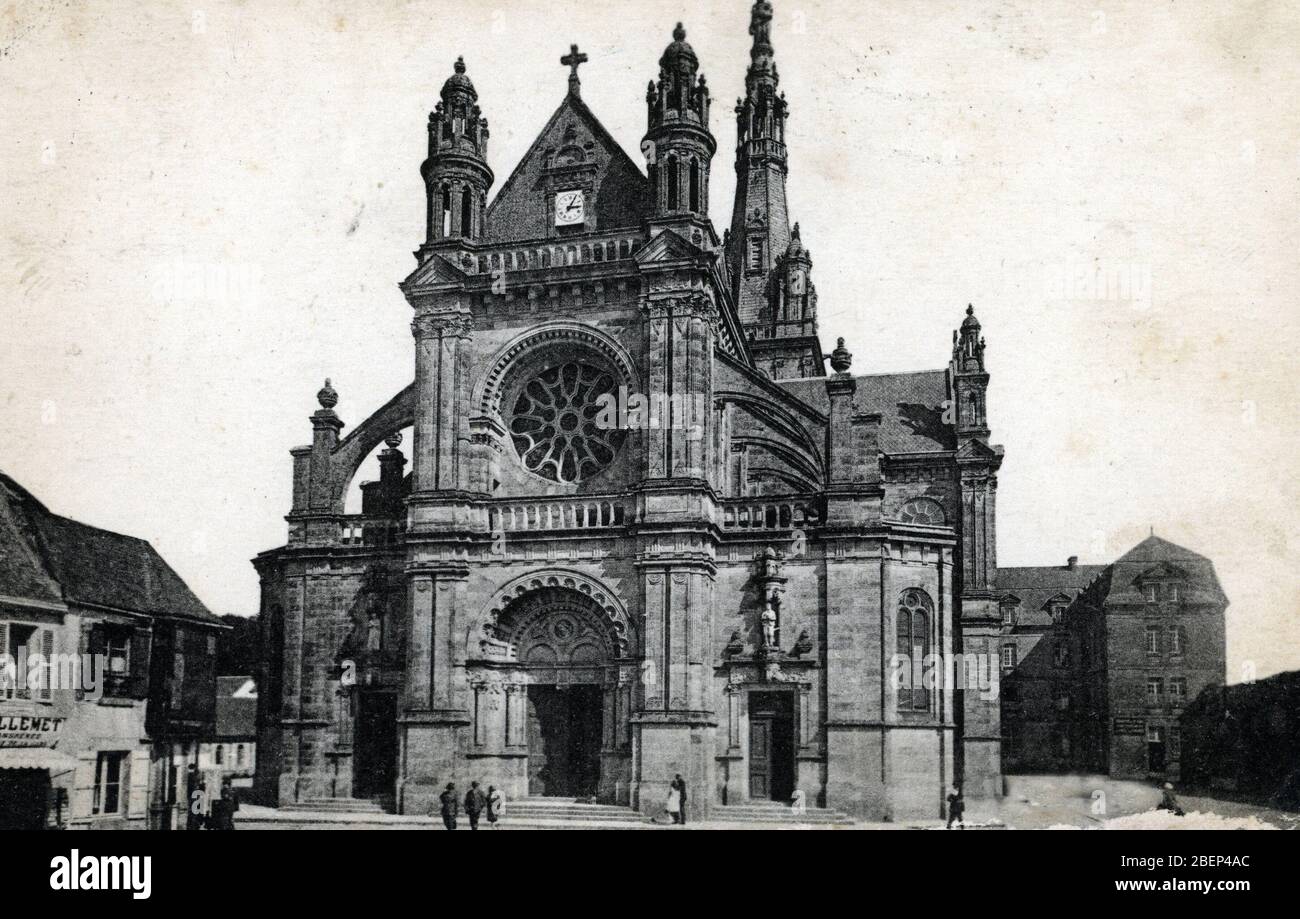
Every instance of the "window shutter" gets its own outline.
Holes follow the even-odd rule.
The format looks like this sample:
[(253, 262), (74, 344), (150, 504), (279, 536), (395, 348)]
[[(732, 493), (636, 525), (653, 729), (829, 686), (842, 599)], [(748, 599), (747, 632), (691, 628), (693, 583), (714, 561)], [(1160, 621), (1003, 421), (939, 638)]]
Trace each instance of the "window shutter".
[(171, 709), (173, 713), (179, 712), (182, 707), (185, 670), (185, 645), (183, 628), (176, 626), (173, 635), (173, 659), (171, 693)]
[[(13, 685), (11, 681), (8, 667), (16, 667), (16, 663), (6, 660), (7, 666), (2, 677), (3, 681), (0, 685), (0, 699), (8, 699), (12, 697), (12, 689)], [(8, 634), (9, 626), (7, 622), (0, 622), (0, 656), (7, 656), (9, 651)]]
[(53, 660), (54, 650), (54, 630), (46, 628), (39, 631), (41, 653), (43, 658), (42, 671), (43, 677), (37, 695), (39, 701), (50, 701), (52, 697), (55, 672)]
[(148, 627), (137, 627), (131, 632), (130, 659), (131, 678), (129, 692), (131, 698), (142, 699), (147, 698), (149, 689), (151, 635)]

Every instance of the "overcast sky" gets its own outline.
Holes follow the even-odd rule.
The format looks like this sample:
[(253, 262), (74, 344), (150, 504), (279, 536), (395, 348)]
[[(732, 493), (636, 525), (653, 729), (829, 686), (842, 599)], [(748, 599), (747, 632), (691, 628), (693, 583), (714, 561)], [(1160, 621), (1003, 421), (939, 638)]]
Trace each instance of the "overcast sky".
[[(812, 253), (826, 349), (844, 335), (860, 373), (944, 367), (966, 303), (975, 303), (988, 343), (990, 423), (1007, 452), (999, 487), (999, 556), (1003, 565), (1107, 562), (1154, 531), (1214, 559), (1229, 597), (1229, 679), (1300, 667), (1296, 380), (1300, 139), (1300, 13), (1292, 2), (810, 2), (775, 1), (774, 45), (790, 112), (790, 208)], [(732, 100), (742, 92), (748, 45), (748, 2), (222, 2), (9, 5), (0, 15), (0, 164), (6, 199), (0, 214), (0, 465), (58, 513), (151, 540), (215, 612), (256, 613), (254, 554), (283, 543), (291, 480), (289, 448), (309, 441), (315, 390), (331, 376), (350, 430), (413, 378), (410, 310), (397, 289), (421, 240), (426, 117), (456, 56), (463, 53), (491, 126), (497, 190), (567, 90), (559, 57), (576, 41), (591, 58), (582, 69), (583, 98), (639, 163), (646, 86), (679, 18), (715, 93), (713, 219), (727, 225), (734, 186)], [(192, 289), (176, 281), (197, 268), (219, 280)]]

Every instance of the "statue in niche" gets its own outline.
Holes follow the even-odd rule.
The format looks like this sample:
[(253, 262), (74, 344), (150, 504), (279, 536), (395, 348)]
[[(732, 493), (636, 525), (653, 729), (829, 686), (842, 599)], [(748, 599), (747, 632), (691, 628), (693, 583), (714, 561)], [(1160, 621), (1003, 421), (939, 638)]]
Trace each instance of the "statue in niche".
[(378, 565), (372, 565), (364, 573), (361, 587), (350, 610), (351, 628), (341, 644), (337, 656), (338, 661), (380, 654), (384, 650), (385, 640), (384, 618), (387, 614), (391, 591), (385, 571)]
[(766, 652), (778, 649), (777, 635), (778, 617), (773, 603), (774, 597), (769, 594), (763, 610), (760, 616), (760, 621), (762, 636), (762, 647)]

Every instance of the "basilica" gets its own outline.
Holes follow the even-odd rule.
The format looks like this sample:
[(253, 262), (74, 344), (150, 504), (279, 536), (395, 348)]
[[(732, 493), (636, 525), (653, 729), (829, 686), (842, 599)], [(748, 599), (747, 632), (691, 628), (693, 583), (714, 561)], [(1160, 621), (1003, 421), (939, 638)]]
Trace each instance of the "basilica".
[[(511, 799), (559, 796), (662, 812), (670, 781), (682, 775), (696, 816), (758, 801), (792, 800), (874, 821), (939, 817), (955, 783), (972, 799), (1000, 792), (1002, 734), (998, 696), (988, 685), (932, 677), (918, 662), (962, 658), (997, 672), (1003, 611), (996, 583), (995, 500), (1002, 449), (989, 441), (985, 343), (973, 309), (957, 303), (947, 365), (909, 373), (855, 374), (849, 340), (824, 355), (811, 251), (815, 222), (801, 230), (787, 204), (787, 122), (798, 103), (781, 93), (768, 1), (751, 8), (752, 49), (734, 119), (735, 205), (721, 238), (708, 207), (718, 147), (711, 89), (679, 23), (647, 88), (640, 162), (630, 157), (582, 100), (578, 46), (567, 53), (568, 89), (527, 153), (495, 190), (488, 121), (464, 60), (458, 60), (429, 119), (423, 175), (428, 211), (414, 271), (400, 284), (412, 314), (413, 382), (344, 436), (337, 391), (327, 380), (311, 418), (312, 443), (292, 450), (293, 487), (286, 545), (258, 555), (264, 652), (259, 719), (258, 793), (282, 805), (321, 799), (372, 799), (401, 814), (428, 814), (447, 782), (495, 784)], [(360, 484), (360, 508), (346, 506), (360, 467), (377, 456), (379, 478)]]

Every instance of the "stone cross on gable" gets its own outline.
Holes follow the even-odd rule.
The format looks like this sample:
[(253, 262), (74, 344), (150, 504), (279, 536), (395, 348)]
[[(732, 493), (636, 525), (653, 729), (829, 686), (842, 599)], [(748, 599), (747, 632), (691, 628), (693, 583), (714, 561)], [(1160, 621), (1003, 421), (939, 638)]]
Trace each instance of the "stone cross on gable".
[(560, 60), (561, 64), (570, 67), (571, 71), (569, 78), (569, 93), (575, 96), (580, 96), (580, 80), (578, 74), (578, 67), (589, 60), (588, 55), (580, 52), (577, 44), (571, 44), (570, 54), (563, 56)]

